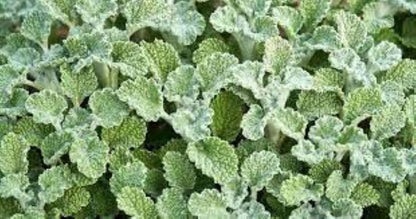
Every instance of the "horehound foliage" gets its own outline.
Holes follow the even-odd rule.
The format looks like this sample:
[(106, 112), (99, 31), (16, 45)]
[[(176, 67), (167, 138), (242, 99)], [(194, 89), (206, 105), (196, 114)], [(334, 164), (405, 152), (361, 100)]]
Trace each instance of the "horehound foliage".
[(57, 218), (152, 218), (172, 219), (203, 218), (218, 219), (279, 218), (379, 218), (408, 219), (416, 217), (416, 0), (102, 0), (0, 0), (0, 218), (26, 219)]

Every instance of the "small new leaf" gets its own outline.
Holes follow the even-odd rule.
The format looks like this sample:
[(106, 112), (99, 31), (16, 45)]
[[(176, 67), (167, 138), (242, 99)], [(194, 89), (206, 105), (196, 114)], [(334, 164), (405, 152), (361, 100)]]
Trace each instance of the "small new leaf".
[(26, 142), (24, 138), (14, 133), (10, 132), (10, 133), (2, 137), (0, 148), (0, 169), (3, 174), (19, 173), (25, 173), (28, 171), (28, 167), (29, 163), (27, 159), (28, 152), (30, 148), (28, 143)]
[(96, 123), (106, 128), (110, 128), (115, 126), (119, 126), (122, 122), (124, 118), (129, 114), (129, 110), (128, 106), (118, 98), (115, 91), (110, 88), (105, 88), (105, 89), (94, 92), (90, 97), (89, 101), (89, 105), (92, 111), (93, 116)]
[(167, 152), (163, 159), (163, 166), (165, 173), (164, 175), (170, 186), (185, 190), (192, 190), (195, 184), (196, 176), (194, 168), (185, 155), (183, 155), (178, 152)]
[(145, 193), (140, 188), (126, 186), (126, 187), (122, 188), (121, 192), (117, 195), (117, 199), (118, 207), (122, 210), (127, 214), (136, 218), (157, 218), (157, 211), (153, 201), (151, 198), (147, 197)]
[(220, 183), (226, 183), (230, 180), (237, 174), (238, 166), (238, 159), (232, 146), (228, 144), (228, 142), (221, 140), (216, 137), (209, 137), (189, 144), (187, 151), (186, 151), (188, 155), (190, 160), (195, 163), (195, 166), (199, 169), (206, 175), (213, 178), (215, 182)]
[(68, 106), (65, 98), (60, 95), (54, 91), (46, 89), (48, 90), (43, 90), (37, 93), (30, 95), (26, 102), (25, 106), (28, 112), (33, 113), (33, 119), (37, 122), (48, 124), (52, 124), (59, 130), (61, 126), (60, 124), (63, 119), (63, 113), (67, 108)]
[(279, 165), (279, 161), (278, 157), (274, 153), (267, 151), (256, 152), (252, 153), (249, 157), (245, 159), (241, 166), (241, 174), (244, 180), (248, 182), (248, 184), (253, 190), (258, 191), (268, 184), (268, 182), (272, 179), (274, 175), (278, 173), (280, 169)]
[(143, 77), (137, 77), (134, 81), (130, 80), (123, 82), (117, 92), (118, 97), (136, 111), (137, 114), (142, 117), (147, 121), (157, 121), (164, 111), (163, 108), (163, 96), (161, 90), (161, 86), (152, 79), (147, 79)]
[(72, 162), (77, 164), (78, 170), (86, 176), (92, 178), (98, 178), (106, 171), (106, 167), (108, 160), (109, 146), (108, 148), (107, 144), (99, 140), (98, 137), (91, 137), (93, 138), (80, 139), (76, 139), (72, 145), (69, 154), (70, 158)]

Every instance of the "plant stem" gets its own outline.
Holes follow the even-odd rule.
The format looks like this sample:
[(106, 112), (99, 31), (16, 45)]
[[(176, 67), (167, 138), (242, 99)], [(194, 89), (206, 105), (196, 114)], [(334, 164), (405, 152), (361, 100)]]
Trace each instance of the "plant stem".
[(44, 88), (34, 82), (26, 79), (22, 81), (22, 84), (32, 87), (38, 90), (42, 90)]
[(94, 63), (94, 68), (98, 79), (101, 86), (106, 87), (117, 88), (118, 86), (118, 71), (111, 71), (107, 65), (103, 63), (95, 62)]
[(234, 35), (234, 36), (239, 46), (241, 54), (243, 60), (252, 60), (255, 56), (254, 57), (255, 51), (256, 43), (252, 40), (247, 37), (246, 37), (239, 33), (235, 34)]
[(250, 190), (250, 196), (252, 200), (257, 200), (257, 191), (251, 187)]

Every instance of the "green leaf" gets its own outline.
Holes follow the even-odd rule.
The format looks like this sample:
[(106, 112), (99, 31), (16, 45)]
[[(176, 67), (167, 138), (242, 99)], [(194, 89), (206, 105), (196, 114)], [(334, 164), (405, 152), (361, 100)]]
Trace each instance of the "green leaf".
[(14, 123), (12, 120), (6, 117), (2, 116), (0, 116), (0, 137), (1, 139), (12, 130)]
[(266, 71), (275, 74), (279, 74), (282, 69), (291, 61), (293, 55), (293, 51), (292, 47), (288, 41), (284, 39), (279, 36), (275, 36), (275, 37), (268, 39), (265, 43), (265, 49), (263, 59), (264, 64)]
[(120, 125), (125, 117), (127, 117), (129, 113), (129, 109), (127, 105), (119, 99), (115, 92), (110, 88), (104, 88), (106, 89), (96, 91), (90, 96), (89, 101), (89, 105), (92, 111), (93, 116), (94, 120), (97, 124), (102, 126), (105, 128), (109, 128)]
[(131, 1), (127, 1), (122, 10), (122, 12), (125, 17), (127, 21), (126, 25), (126, 29), (128, 30), (129, 35), (131, 35), (138, 30), (147, 27), (158, 27), (162, 21), (163, 22), (166, 17), (166, 13), (165, 12), (169, 10), (164, 0), (135, 0)]
[(95, 75), (94, 68), (91, 66), (84, 68), (78, 72), (74, 72), (70, 66), (65, 64), (60, 67), (61, 77), (61, 86), (63, 89), (64, 94), (70, 98), (75, 106), (79, 106), (83, 101), (83, 100), (94, 92), (98, 85), (97, 79)]
[(371, 141), (364, 146), (368, 150), (364, 152), (368, 163), (368, 170), (371, 175), (377, 176), (383, 179), (384, 181), (397, 183), (403, 180), (407, 174), (407, 170), (405, 165), (403, 157), (404, 157), (403, 153), (395, 148), (391, 147), (384, 149), (382, 147), (378, 142)]
[(92, 25), (96, 27), (97, 28), (103, 28), (105, 23), (106, 19), (117, 14), (117, 5), (116, 0), (77, 0), (75, 6), (83, 21)]
[(38, 182), (41, 188), (41, 190), (38, 195), (41, 203), (50, 203), (55, 201), (64, 195), (65, 190), (71, 188), (73, 184), (71, 178), (71, 172), (68, 166), (64, 165), (59, 166), (54, 166), (49, 169), (45, 170), (39, 177)]
[(194, 162), (196, 167), (201, 170), (206, 175), (214, 179), (215, 182), (220, 183), (226, 183), (230, 180), (237, 174), (238, 166), (238, 159), (232, 146), (228, 144), (228, 142), (221, 140), (216, 137), (209, 137), (189, 144), (187, 149), (187, 153), (191, 161)]
[(97, 183), (87, 188), (90, 195), (89, 205), (94, 212), (99, 215), (113, 215), (117, 213), (118, 212), (116, 198), (111, 192), (108, 183), (108, 181), (98, 181)]
[(22, 211), (21, 207), (18, 202), (14, 198), (10, 198), (4, 199), (5, 198), (0, 198), (0, 217), (5, 218), (9, 218), (13, 216), (15, 214), (21, 213)]
[(360, 58), (354, 50), (347, 48), (343, 48), (336, 50), (330, 54), (328, 59), (330, 62), (332, 67), (336, 69), (341, 70), (349, 74), (349, 81), (357, 81), (367, 86), (375, 83), (375, 76), (370, 71), (366, 72), (366, 67), (364, 62), (362, 62)]
[(252, 153), (249, 157), (245, 159), (241, 166), (241, 174), (244, 180), (247, 181), (252, 190), (259, 191), (264, 188), (273, 177), (276, 174), (280, 171), (279, 163), (280, 163), (279, 159), (274, 153), (267, 151), (256, 152)]
[(408, 47), (415, 48), (416, 48), (416, 39), (415, 35), (416, 33), (414, 28), (413, 28), (416, 23), (416, 18), (414, 17), (407, 17), (404, 21), (402, 25), (402, 36), (401, 40), (404, 45)]
[(41, 123), (36, 123), (33, 118), (34, 117), (24, 117), (20, 119), (19, 119), (15, 126), (14, 126), (12, 131), (17, 134), (23, 137), (29, 145), (36, 146), (40, 146), (43, 139), (55, 130), (54, 129), (51, 125), (45, 125)]
[(199, 43), (198, 45), (198, 49), (196, 49), (193, 53), (192, 57), (192, 61), (196, 64), (200, 63), (205, 59), (215, 53), (230, 53), (230, 49), (228, 45), (223, 41), (217, 38), (208, 38)]
[(285, 29), (287, 34), (290, 36), (295, 36), (296, 33), (302, 28), (304, 20), (300, 12), (294, 8), (287, 6), (278, 6), (273, 8), (272, 9), (272, 16), (280, 26), (281, 26)]
[(91, 178), (86, 176), (78, 170), (76, 165), (75, 164), (71, 164), (70, 166), (71, 172), (71, 176), (74, 186), (80, 186), (78, 187), (88, 186), (93, 184), (97, 182), (99, 180), (96, 178)]
[(371, 135), (372, 139), (383, 140), (395, 136), (405, 125), (406, 120), (405, 117), (405, 112), (401, 111), (401, 107), (396, 105), (388, 107), (384, 107), (376, 114), (375, 114), (370, 123)]
[(397, 201), (392, 205), (391, 204), (389, 216), (394, 219), (398, 219), (411, 218), (416, 217), (416, 213), (414, 209), (416, 209), (416, 195), (410, 195), (402, 198)]
[(192, 141), (196, 141), (204, 138), (210, 135), (211, 132), (208, 126), (212, 123), (212, 119), (214, 112), (207, 104), (200, 101), (196, 101), (180, 108), (178, 108), (176, 112), (170, 115), (171, 123), (174, 130), (181, 135), (184, 139)]
[(307, 203), (306, 203), (295, 209), (291, 212), (289, 217), (290, 219), (303, 218), (309, 218), (313, 217), (322, 218), (329, 218), (333, 217), (328, 210), (324, 209), (323, 210), (321, 206), (317, 207), (311, 205), (313, 204)]
[(4, 95), (11, 94), (12, 92), (13, 87), (17, 85), (24, 77), (24, 76), (19, 74), (19, 72), (15, 70), (12, 66), (8, 65), (3, 65), (1, 66), (0, 67), (0, 94)]
[(343, 108), (343, 112), (344, 116), (343, 119), (346, 123), (357, 123), (374, 114), (378, 110), (382, 107), (381, 89), (377, 87), (364, 87), (353, 90), (347, 97)]
[(10, 132), (1, 139), (0, 152), (0, 169), (3, 174), (17, 173), (22, 172), (20, 173), (25, 173), (28, 171), (28, 167), (29, 163), (27, 159), (27, 155), (30, 148), (28, 144), (24, 138), (14, 133)]
[(313, 180), (309, 177), (304, 175), (297, 175), (291, 177), (283, 182), (280, 191), (280, 198), (282, 202), (286, 205), (299, 205), (303, 202), (312, 201), (319, 201), (321, 196), (324, 192), (324, 188), (322, 184), (314, 184)]
[(298, 160), (303, 161), (311, 165), (316, 164), (322, 161), (327, 158), (330, 158), (330, 154), (323, 150), (318, 147), (314, 144), (308, 140), (300, 140), (297, 145), (293, 146), (291, 150), (292, 155), (294, 155)]
[(201, 86), (201, 90), (205, 92), (203, 97), (210, 98), (216, 94), (216, 92), (228, 84), (230, 80), (230, 71), (227, 70), (232, 66), (238, 64), (238, 59), (232, 55), (225, 53), (214, 53), (203, 61), (197, 65), (196, 76)]
[(192, 190), (195, 184), (196, 176), (194, 168), (185, 155), (183, 155), (178, 152), (167, 152), (163, 159), (163, 168), (165, 172), (164, 176), (169, 183), (170, 186), (173, 187), (185, 190)]
[(68, 129), (81, 130), (90, 126), (94, 119), (90, 112), (87, 110), (83, 108), (77, 107), (70, 109), (63, 122), (63, 128)]
[(368, 140), (367, 136), (362, 129), (353, 125), (349, 125), (351, 126), (345, 126), (341, 132), (341, 134), (338, 139), (338, 144), (345, 145), (356, 146), (365, 141)]
[(241, 126), (243, 135), (248, 139), (253, 140), (257, 140), (264, 136), (264, 128), (265, 128), (267, 124), (267, 120), (265, 118), (264, 120), (265, 114), (262, 108), (258, 105), (251, 105), (249, 111), (245, 114), (244, 115), (241, 122)]
[(175, 138), (170, 140), (156, 152), (159, 157), (162, 158), (163, 158), (166, 153), (170, 151), (182, 153), (180, 154), (186, 154), (187, 144), (187, 143), (184, 139), (180, 138)]
[(109, 156), (109, 169), (112, 173), (113, 172), (117, 170), (121, 167), (134, 160), (134, 158), (130, 150), (126, 150), (126, 148), (117, 148), (113, 150), (112, 150)]
[(367, 30), (364, 23), (357, 15), (342, 10), (335, 15), (335, 21), (339, 35), (341, 41), (344, 47), (349, 47), (357, 51), (363, 44), (364, 40), (367, 36)]
[(122, 30), (117, 28), (118, 27), (114, 27), (110, 28), (104, 29), (104, 32), (106, 36), (107, 41), (112, 42), (113, 44), (113, 51), (115, 48), (114, 42), (115, 43), (119, 41), (123, 41), (125, 42), (129, 41), (129, 37), (126, 30)]
[(322, 145), (328, 145), (333, 144), (338, 141), (341, 135), (341, 131), (343, 127), (343, 122), (339, 119), (337, 117), (327, 116), (323, 116), (315, 121), (315, 125), (311, 127), (309, 132), (308, 135), (311, 140), (316, 143)]
[(218, 190), (214, 189), (206, 189), (199, 193), (193, 193), (190, 197), (188, 204), (188, 208), (191, 213), (195, 216), (199, 218), (229, 218), (230, 216), (226, 209), (227, 206), (225, 198)]
[(33, 48), (21, 48), (14, 52), (15, 53), (8, 57), (9, 62), (12, 67), (20, 71), (26, 71), (35, 66), (37, 66), (41, 58), (41, 56), (39, 52)]
[(363, 20), (369, 32), (374, 34), (378, 33), (384, 29), (386, 29), (390, 28), (394, 26), (394, 16), (393, 16), (396, 12), (397, 9), (386, 2), (368, 2), (363, 9)]
[(363, 209), (352, 200), (350, 199), (341, 199), (341, 200), (334, 202), (332, 206), (332, 214), (335, 216), (342, 218), (361, 218), (363, 214)]
[(65, 98), (58, 94), (54, 91), (50, 90), (43, 90), (39, 92), (30, 95), (26, 102), (25, 106), (28, 112), (32, 113), (34, 121), (39, 123), (50, 124), (54, 125), (59, 131), (61, 126), (61, 122), (63, 119), (63, 113), (67, 108), (68, 106)]
[(271, 5), (272, 1), (270, 0), (235, 0), (235, 4), (237, 4), (240, 9), (249, 17), (254, 17), (266, 15)]
[(69, 0), (40, 0), (41, 5), (46, 9), (51, 16), (63, 22), (68, 25), (72, 25), (73, 13), (75, 12), (74, 7), (74, 2)]
[(60, 159), (61, 157), (69, 152), (69, 149), (72, 144), (74, 140), (74, 139), (71, 133), (67, 132), (53, 132), (45, 138), (40, 146), (41, 151), (43, 159), (45, 164), (50, 165), (56, 164)]
[(45, 49), (49, 48), (48, 47), (48, 39), (50, 34), (52, 23), (52, 18), (47, 13), (40, 11), (33, 11), (25, 17), (21, 27), (21, 34), (27, 38), (35, 42)]
[(238, 156), (240, 161), (242, 161), (248, 157), (250, 155), (255, 152), (259, 152), (264, 150), (268, 151), (269, 150), (275, 152), (273, 147), (275, 146), (273, 142), (269, 139), (265, 138), (261, 138), (261, 139), (253, 141), (254, 140), (244, 140), (239, 142), (237, 149), (236, 147), (236, 152)]
[(169, 73), (173, 71), (180, 66), (181, 62), (178, 53), (172, 45), (161, 40), (155, 40), (153, 43), (143, 42), (140, 44), (144, 51), (144, 53), (148, 60), (149, 64), (150, 70), (153, 74), (156, 80), (163, 82), (165, 82)]
[(137, 44), (129, 41), (117, 41), (113, 43), (113, 48), (111, 54), (113, 61), (110, 66), (115, 68), (119, 70), (121, 74), (122, 74), (134, 79), (138, 76), (145, 76), (148, 72), (149, 66), (149, 62), (145, 54), (144, 49)]
[(98, 139), (98, 137), (94, 137), (89, 139), (76, 139), (72, 145), (69, 154), (70, 158), (72, 162), (77, 164), (78, 170), (86, 176), (92, 178), (98, 178), (106, 171), (106, 167), (108, 160), (109, 147), (103, 142)]
[(221, 33), (225, 32), (232, 33), (236, 33), (242, 30), (242, 28), (239, 24), (248, 25), (246, 19), (241, 15), (239, 15), (237, 11), (232, 7), (227, 5), (228, 6), (218, 7), (210, 16), (210, 22), (215, 30)]
[(32, 219), (45, 218), (46, 216), (44, 212), (44, 211), (37, 209), (33, 207), (28, 209), (26, 209), (24, 214), (16, 214), (11, 217), (11, 219)]
[(159, 196), (156, 205), (159, 215), (162, 219), (168, 219), (172, 218), (183, 219), (187, 219), (189, 216), (186, 197), (182, 194), (182, 191), (174, 188), (170, 188), (163, 190), (162, 196)]
[(308, 91), (302, 91), (299, 95), (297, 102), (296, 100), (296, 104), (298, 111), (310, 120), (324, 116), (331, 115), (336, 115), (340, 113), (342, 109), (342, 100), (338, 94), (334, 92), (330, 92)]
[(168, 183), (164, 177), (164, 175), (162, 171), (158, 169), (151, 169), (147, 174), (146, 179), (144, 185), (144, 189), (145, 193), (153, 197), (159, 197), (162, 193), (165, 188), (168, 188)]
[(227, 206), (233, 209), (235, 209), (239, 208), (248, 195), (248, 186), (246, 180), (243, 180), (241, 176), (240, 178), (239, 176), (234, 178), (222, 186), (221, 189), (222, 193), (225, 198), (227, 202)]
[(285, 107), (287, 100), (289, 99), (292, 88), (289, 86), (281, 83), (281, 80), (279, 76), (276, 76), (269, 79), (270, 80), (268, 85), (264, 88), (262, 97), (260, 100), (260, 102), (265, 110), (266, 111), (268, 112), (273, 111), (278, 108), (282, 108)]
[(195, 75), (195, 68), (190, 65), (182, 65), (168, 75), (166, 82), (164, 86), (164, 95), (168, 101), (173, 102), (181, 103), (183, 102), (192, 101), (196, 100), (199, 94), (199, 85)]
[(15, 174), (9, 174), (1, 178), (0, 185), (0, 196), (4, 198), (7, 198), (12, 197), (16, 199), (20, 202), (21, 207), (26, 207), (28, 203), (32, 198), (26, 191), (30, 184), (29, 182), (29, 178), (23, 173), (17, 173)]
[(126, 164), (113, 173), (113, 175), (110, 180), (111, 191), (116, 195), (122, 193), (122, 189), (126, 187), (131, 188), (135, 188), (142, 189), (144, 188), (144, 184), (147, 176), (148, 170), (144, 164), (140, 161), (134, 161), (136, 162)]
[(16, 88), (14, 89), (13, 89), (12, 93), (9, 99), (4, 103), (0, 103), (0, 114), (3, 114), (8, 116), (9, 118), (14, 119), (19, 116), (20, 117), (24, 116), (26, 113), (25, 103), (28, 97), (29, 97), (29, 93), (27, 90), (20, 88)]
[(162, 159), (155, 153), (151, 151), (144, 149), (136, 149), (132, 151), (132, 155), (133, 154), (135, 160), (138, 160), (144, 163), (145, 166), (150, 169), (162, 169)]
[(67, 217), (73, 215), (81, 210), (82, 208), (87, 206), (91, 197), (90, 193), (84, 188), (80, 187), (75, 187), (65, 191), (64, 195), (58, 199), (54, 202), (49, 205), (54, 208), (58, 208), (61, 215)]
[(243, 24), (243, 32), (245, 36), (243, 37), (248, 37), (256, 42), (265, 42), (266, 40), (279, 34), (279, 30), (277, 28), (275, 20), (272, 17), (268, 16), (258, 16), (260, 17), (255, 17), (253, 22), (252, 20), (252, 22), (251, 26), (244, 26)]
[(391, 81), (386, 81), (381, 83), (382, 94), (382, 98), (383, 102), (385, 105), (390, 107), (395, 105), (399, 105), (399, 106), (403, 105), (405, 101), (405, 97), (404, 88), (399, 84), (395, 82)]
[(224, 140), (231, 142), (236, 138), (240, 131), (240, 125), (243, 115), (243, 111), (244, 103), (239, 97), (228, 91), (222, 92), (213, 99), (210, 106), (213, 109), (214, 113), (212, 120), (211, 128), (214, 135)]
[(146, 124), (144, 120), (135, 116), (131, 116), (124, 119), (122, 123), (118, 126), (107, 129), (103, 129), (101, 135), (102, 140), (108, 144), (112, 148), (128, 149), (129, 148), (136, 148), (140, 147), (143, 143), (147, 132), (147, 128)]
[(327, 91), (338, 91), (344, 87), (345, 80), (343, 74), (332, 68), (319, 68), (315, 73), (314, 78), (315, 82), (314, 85), (318, 91), (322, 90)]
[(402, 53), (400, 49), (393, 43), (387, 42), (388, 41), (383, 41), (377, 45), (376, 46), (371, 48), (368, 53), (368, 63), (370, 66), (370, 71), (376, 72), (381, 71), (385, 71), (396, 65), (401, 61)]
[(406, 59), (404, 59), (397, 65), (387, 71), (383, 78), (384, 81), (390, 80), (395, 82), (401, 85), (407, 90), (416, 87), (416, 60)]
[(321, 22), (326, 15), (330, 8), (330, 1), (322, 0), (302, 0), (299, 9), (304, 20), (304, 27), (310, 30), (314, 28)]
[(157, 121), (164, 111), (163, 108), (163, 96), (161, 90), (161, 86), (152, 79), (147, 79), (143, 77), (137, 77), (134, 81), (130, 80), (123, 82), (117, 92), (118, 97), (136, 111), (137, 114), (147, 121)]
[(366, 207), (369, 206), (376, 204), (379, 202), (380, 196), (379, 191), (376, 190), (372, 185), (365, 182), (361, 183), (359, 183), (354, 189), (351, 194), (351, 198), (354, 202), (362, 207)]
[(103, 40), (104, 36), (103, 33), (97, 32), (93, 32), (91, 33), (84, 33), (76, 35), (73, 35), (64, 40), (64, 46), (68, 52), (70, 57), (84, 59), (83, 62), (77, 64), (74, 69), (77, 71), (83, 67), (93, 63), (93, 61), (106, 62), (110, 58), (112, 46), (110, 42)]
[(303, 139), (305, 133), (307, 122), (303, 115), (296, 111), (290, 108), (276, 108), (276, 109), (272, 111), (270, 122), (271, 123), (277, 127), (286, 135), (296, 140)]
[(191, 45), (196, 40), (198, 36), (202, 34), (206, 26), (204, 18), (197, 10), (195, 10), (191, 3), (184, 2), (176, 2), (173, 7), (172, 18), (170, 18), (170, 24), (168, 21), (168, 27), (170, 31), (177, 39), (180, 44), (185, 45)]
[(232, 75), (232, 83), (242, 87), (251, 91), (255, 97), (260, 99), (263, 94), (263, 83), (265, 72), (265, 70), (262, 63), (255, 61), (254, 62), (250, 61), (245, 61), (244, 63), (232, 66), (229, 70)]
[(125, 186), (127, 187), (122, 188), (120, 193), (117, 196), (117, 201), (119, 209), (123, 210), (127, 215), (134, 216), (134, 218), (145, 218), (143, 219), (157, 218), (157, 211), (154, 203), (152, 199), (146, 196), (144, 192), (140, 189), (135, 187), (131, 187)]
[(312, 165), (308, 172), (308, 174), (315, 182), (320, 183), (325, 183), (330, 175), (335, 171), (339, 171), (343, 172), (344, 168), (342, 164), (339, 162), (333, 160), (325, 159), (320, 162), (316, 164)]
[(317, 27), (314, 31), (312, 36), (311, 39), (306, 42), (308, 46), (312, 49), (317, 50), (322, 50), (326, 52), (331, 52), (341, 48), (342, 46), (340, 39), (337, 32), (336, 31), (333, 27), (325, 25), (324, 25)]
[(265, 208), (262, 204), (254, 200), (248, 202), (246, 202), (242, 204), (240, 208), (233, 212), (233, 216), (235, 216), (237, 218), (250, 218), (267, 219), (271, 218), (271, 215), (270, 214)]
[(332, 201), (334, 202), (342, 200), (344, 198), (348, 198), (357, 184), (357, 182), (353, 180), (349, 179), (344, 179), (342, 171), (338, 170), (334, 170), (327, 180), (326, 185), (326, 189), (325, 193), (328, 198)]
[(285, 76), (284, 77), (282, 83), (287, 87), (292, 90), (308, 90), (312, 89), (313, 83), (314, 83), (313, 78), (308, 72), (304, 70), (300, 67), (291, 67), (289, 66), (284, 68), (281, 72), (281, 74)]

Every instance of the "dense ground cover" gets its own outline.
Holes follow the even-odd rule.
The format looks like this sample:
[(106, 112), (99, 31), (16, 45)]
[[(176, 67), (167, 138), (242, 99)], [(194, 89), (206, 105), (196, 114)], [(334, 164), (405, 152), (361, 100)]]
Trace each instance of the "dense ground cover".
[(0, 218), (115, 218), (261, 218), (388, 218), (403, 219), (416, 218), (416, 2), (409, 0), (173, 0), (0, 0)]

